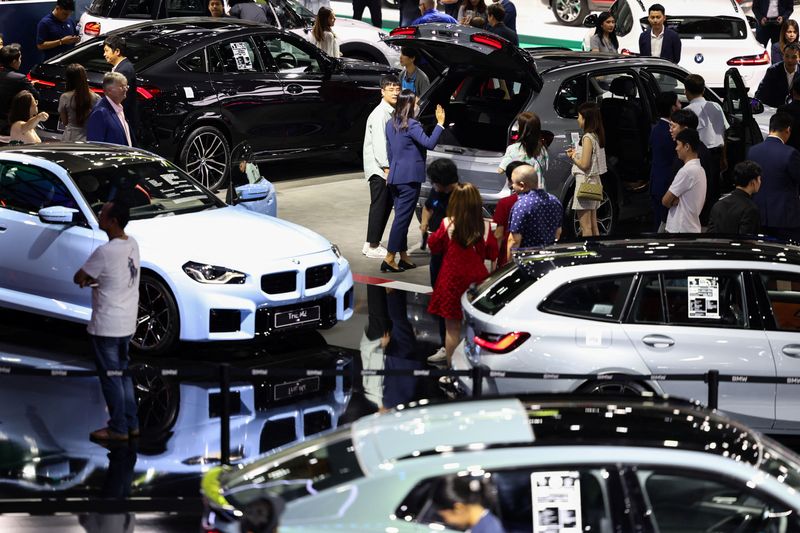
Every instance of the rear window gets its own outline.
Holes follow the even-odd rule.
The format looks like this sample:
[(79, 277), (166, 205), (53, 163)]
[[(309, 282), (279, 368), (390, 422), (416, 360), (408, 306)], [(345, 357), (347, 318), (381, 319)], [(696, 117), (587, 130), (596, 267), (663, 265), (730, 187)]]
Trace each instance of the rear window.
[(548, 296), (541, 305), (542, 310), (549, 313), (605, 321), (615, 321), (619, 319), (626, 301), (634, 275), (622, 275), (620, 276), (587, 279), (571, 282), (561, 287)]
[(110, 16), (111, 11), (115, 4), (115, 3), (119, 3), (118, 0), (93, 0), (87, 10), (88, 13), (95, 16), (106, 17)]
[[(61, 56), (52, 63), (65, 66), (74, 63), (80, 63), (87, 71), (104, 73), (110, 71), (112, 67), (103, 57), (103, 40), (99, 39), (75, 49)], [(141, 72), (148, 67), (173, 53), (171, 49), (134, 38), (135, 39), (126, 39), (126, 57), (132, 62), (137, 73)]]
[(550, 271), (552, 264), (548, 261), (541, 268), (533, 269), (524, 269), (512, 262), (507, 264), (487, 278), (475, 291), (476, 296), (471, 303), (477, 310), (494, 316), (498, 312), (507, 304), (512, 301), (545, 274)]
[[(666, 25), (677, 32), (682, 39), (745, 39), (749, 30), (748, 26), (745, 20), (735, 17), (724, 16), (714, 17), (686, 17), (670, 15), (667, 19)], [(642, 24), (647, 26), (647, 18), (642, 18)]]

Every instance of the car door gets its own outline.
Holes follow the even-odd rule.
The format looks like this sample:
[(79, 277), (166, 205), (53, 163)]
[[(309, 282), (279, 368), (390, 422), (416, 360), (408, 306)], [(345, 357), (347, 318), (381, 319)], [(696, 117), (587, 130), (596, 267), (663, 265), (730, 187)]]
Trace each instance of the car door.
[[(736, 270), (699, 268), (677, 271), (641, 273), (637, 292), (626, 320), (625, 329), (631, 341), (653, 374), (700, 374), (716, 369), (724, 374), (775, 377), (775, 366), (766, 333), (757, 327), (755, 314), (751, 308), (753, 299), (745, 296), (752, 293), (743, 273)], [(771, 429), (774, 419), (776, 385), (738, 382), (722, 382), (719, 389), (719, 407), (758, 429)], [(705, 401), (708, 396), (707, 384), (696, 381), (664, 381), (659, 383), (666, 394)]]
[(80, 221), (74, 224), (46, 224), (36, 215), (43, 207), (58, 206), (81, 209), (74, 195), (59, 177), (38, 166), (2, 160), (0, 164), (0, 263), (0, 293), (6, 293), (2, 298), (6, 302), (38, 312), (88, 320), (91, 312), (91, 290), (78, 288), (71, 279), (99, 243), (99, 231), (87, 224), (84, 214), (79, 216)]
[(285, 139), (285, 128), (274, 118), (280, 114), (280, 109), (286, 102), (282, 86), (268, 57), (263, 61), (258, 53), (254, 40), (248, 35), (222, 41), (208, 48), (209, 74), (214, 88), (218, 96), (223, 117), (229, 122), (239, 138), (247, 139), (255, 152), (265, 152), (280, 149)]
[[(766, 318), (765, 323), (766, 334), (770, 344), (775, 362), (778, 377), (793, 376), (800, 376), (800, 274), (775, 270), (762, 270), (754, 274), (760, 301), (763, 302), (762, 313)], [(774, 428), (797, 430), (800, 426), (800, 411), (797, 407), (800, 403), (800, 384), (796, 384), (796, 380), (792, 380), (786, 384), (777, 384), (776, 399), (776, 419)]]
[(763, 141), (763, 135), (753, 115), (752, 101), (745, 85), (737, 68), (733, 67), (726, 71), (724, 84), (725, 94), (723, 104), (730, 126), (725, 135), (725, 146), (728, 170), (732, 169), (737, 163), (746, 160), (747, 151), (750, 147)]
[(312, 44), (291, 34), (275, 33), (259, 35), (259, 49), (263, 56), (270, 54), (284, 93), (285, 103), (273, 118), (285, 129), (286, 136), (283, 142), (283, 150), (287, 152), (302, 152), (311, 148), (324, 149), (351, 142), (363, 140), (363, 128), (359, 131), (354, 126), (360, 122), (359, 111), (362, 107), (359, 103), (364, 96), (358, 86), (336, 65), (335, 60), (326, 56)]

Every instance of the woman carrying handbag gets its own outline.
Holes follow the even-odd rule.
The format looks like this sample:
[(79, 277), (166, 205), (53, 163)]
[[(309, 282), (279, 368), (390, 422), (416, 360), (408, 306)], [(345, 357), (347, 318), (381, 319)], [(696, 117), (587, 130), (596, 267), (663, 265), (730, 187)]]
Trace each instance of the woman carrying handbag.
[(566, 153), (573, 163), (572, 172), (575, 177), (575, 190), (572, 208), (577, 211), (581, 230), (581, 236), (586, 237), (599, 235), (597, 219), (597, 210), (603, 197), (601, 175), (607, 171), (605, 152), (605, 136), (599, 106), (593, 102), (586, 102), (579, 107), (577, 122), (583, 133), (580, 145), (575, 148), (567, 148)]

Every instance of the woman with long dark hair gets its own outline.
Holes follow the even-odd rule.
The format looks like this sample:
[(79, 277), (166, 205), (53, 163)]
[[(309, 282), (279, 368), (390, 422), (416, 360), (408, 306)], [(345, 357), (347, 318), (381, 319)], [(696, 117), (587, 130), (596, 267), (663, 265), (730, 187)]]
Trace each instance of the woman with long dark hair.
[(322, 6), (319, 10), (315, 19), (311, 34), (314, 44), (324, 52), (332, 57), (340, 57), (341, 55), (336, 35), (332, 31), (336, 18), (334, 13), (330, 8)]
[(491, 229), (491, 224), (483, 219), (482, 200), (478, 189), (470, 183), (457, 184), (451, 195), (447, 210), (447, 216), (436, 231), (428, 237), (428, 245), (431, 253), (443, 254), (442, 267), (436, 281), (427, 312), (445, 318), (445, 353), (448, 367), (453, 353), (461, 338), (461, 325), (463, 317), (460, 301), (462, 294), (474, 283), (481, 283), (488, 275), (484, 260), (496, 261), (498, 254), (498, 243)]
[(771, 51), (771, 57), (772, 65), (783, 61), (783, 51), (786, 45), (793, 43), (797, 43), (800, 36), (800, 30), (797, 22), (793, 19), (786, 19), (781, 26), (779, 41), (772, 44)]
[(38, 111), (38, 103), (32, 93), (26, 90), (17, 93), (11, 101), (8, 117), (8, 121), (10, 125), (10, 138), (9, 140), (11, 144), (37, 144), (42, 142), (35, 130), (36, 126), (42, 121), (46, 121), (49, 117), (47, 113)]
[(615, 30), (616, 28), (616, 22), (614, 17), (609, 11), (604, 11), (598, 14), (595, 33), (590, 40), (590, 50), (594, 52), (599, 52), (618, 53), (618, 49), (619, 45)]
[[(575, 189), (572, 206), (573, 210), (577, 211), (581, 230), (581, 236), (586, 237), (600, 235), (597, 220), (597, 211), (600, 201), (591, 197), (599, 184), (599, 194), (602, 195), (602, 188), (601, 175), (607, 171), (605, 152), (605, 135), (599, 106), (593, 102), (586, 102), (578, 107), (577, 125), (583, 130), (583, 135), (579, 146), (567, 149), (567, 156), (573, 161), (572, 172), (575, 177)], [(595, 190), (593, 191), (583, 184), (594, 186)]]
[(482, 17), (485, 21), (487, 18), (487, 7), (484, 0), (462, 0), (458, 13), (456, 18), (461, 25), (470, 25), (472, 17)]
[(529, 164), (538, 169), (539, 175), (539, 187), (545, 190), (544, 179), (544, 174), (547, 170), (549, 165), (549, 156), (542, 137), (541, 122), (538, 116), (531, 112), (522, 112), (517, 118), (518, 133), (519, 137), (517, 141), (508, 146), (498, 168), (498, 173), (505, 173), (508, 166), (511, 162), (516, 161)]
[(64, 127), (62, 140), (66, 142), (81, 141), (86, 141), (86, 122), (91, 111), (96, 102), (100, 99), (98, 95), (91, 91), (89, 87), (85, 70), (82, 65), (75, 63), (68, 65), (66, 71), (66, 92), (61, 95), (58, 106), (59, 117)]
[[(426, 135), (420, 122), (415, 119), (417, 98), (412, 91), (405, 89), (398, 96), (392, 118), (386, 125), (387, 153), (390, 165), (387, 183), (394, 205), (394, 219), (390, 232), (386, 256), (381, 265), (381, 272), (398, 272), (416, 267), (407, 254), (407, 234), (419, 196), (421, 185), (426, 180), (426, 150), (435, 147), (444, 128), (445, 113), (441, 105), (437, 105), (435, 113), (437, 124), (430, 136)], [(396, 262), (396, 256), (399, 252), (401, 261)]]

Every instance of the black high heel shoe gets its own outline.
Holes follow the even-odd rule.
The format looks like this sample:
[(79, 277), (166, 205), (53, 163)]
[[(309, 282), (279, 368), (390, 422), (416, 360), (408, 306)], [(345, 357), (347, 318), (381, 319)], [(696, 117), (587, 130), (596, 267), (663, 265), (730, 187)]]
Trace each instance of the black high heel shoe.
[(392, 266), (385, 261), (384, 260), (381, 264), (380, 269), (381, 272), (385, 272), (398, 273), (405, 271), (401, 264), (398, 269)]
[(400, 269), (407, 270), (416, 268), (417, 266), (416, 264), (407, 262), (401, 259), (398, 263), (398, 265)]

